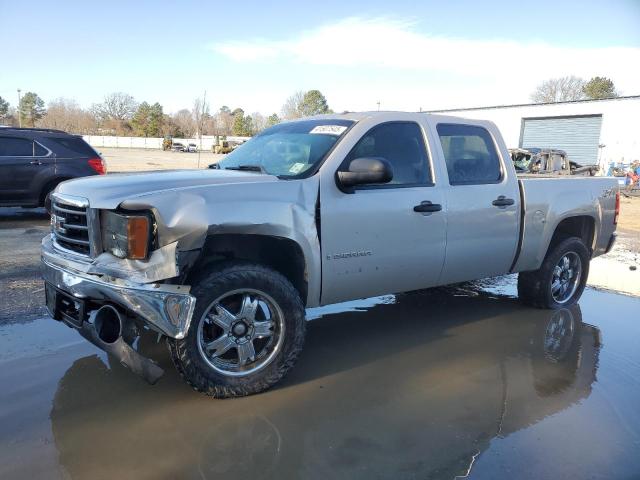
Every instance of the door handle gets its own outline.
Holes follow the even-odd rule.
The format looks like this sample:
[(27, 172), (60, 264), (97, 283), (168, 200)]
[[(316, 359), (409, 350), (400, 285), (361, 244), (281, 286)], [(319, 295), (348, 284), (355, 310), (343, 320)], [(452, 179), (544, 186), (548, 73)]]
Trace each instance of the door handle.
[(30, 161), (30, 164), (33, 165), (43, 165), (41, 164), (43, 163), (38, 160), (37, 160)]
[(504, 207), (513, 205), (515, 202), (513, 199), (507, 198), (503, 195), (500, 195), (497, 199), (492, 202), (493, 205), (499, 207)]
[(426, 213), (433, 212), (437, 212), (442, 210), (442, 206), (439, 204), (433, 204), (432, 202), (428, 201), (422, 201), (421, 204), (414, 206), (413, 209), (415, 212)]

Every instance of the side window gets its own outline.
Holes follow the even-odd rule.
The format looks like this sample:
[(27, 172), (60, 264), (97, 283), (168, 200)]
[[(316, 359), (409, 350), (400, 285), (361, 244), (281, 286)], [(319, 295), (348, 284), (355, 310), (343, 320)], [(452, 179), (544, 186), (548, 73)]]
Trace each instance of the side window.
[(43, 146), (36, 142), (34, 142), (34, 156), (38, 156), (38, 157), (42, 156), (46, 156), (48, 153), (47, 149), (43, 147)]
[(437, 129), (446, 163), (450, 185), (459, 185), (493, 183), (500, 181), (502, 175), (500, 161), (492, 137), (486, 129), (477, 126), (457, 124), (438, 124)]
[(81, 156), (95, 157), (98, 155), (93, 148), (83, 139), (79, 137), (55, 137), (49, 136), (47, 140), (61, 146), (66, 149), (70, 151), (69, 153)]
[(367, 157), (380, 157), (385, 159), (391, 164), (393, 171), (393, 180), (388, 185), (423, 185), (432, 183), (429, 166), (429, 161), (422, 132), (418, 124), (411, 122), (394, 122), (380, 125), (373, 128), (363, 136), (346, 157), (345, 164), (356, 158)]
[(0, 137), (0, 156), (34, 156), (34, 142), (28, 139), (12, 137)]

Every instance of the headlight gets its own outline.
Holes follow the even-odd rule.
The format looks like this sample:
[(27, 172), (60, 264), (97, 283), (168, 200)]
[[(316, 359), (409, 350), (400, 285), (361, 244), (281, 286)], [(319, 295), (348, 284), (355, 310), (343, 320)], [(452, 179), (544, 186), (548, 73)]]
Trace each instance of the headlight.
[(107, 251), (120, 258), (137, 259), (143, 259), (147, 258), (148, 250), (150, 239), (150, 227), (151, 223), (148, 215), (133, 215), (123, 214), (107, 211), (102, 213), (102, 236), (103, 248)]

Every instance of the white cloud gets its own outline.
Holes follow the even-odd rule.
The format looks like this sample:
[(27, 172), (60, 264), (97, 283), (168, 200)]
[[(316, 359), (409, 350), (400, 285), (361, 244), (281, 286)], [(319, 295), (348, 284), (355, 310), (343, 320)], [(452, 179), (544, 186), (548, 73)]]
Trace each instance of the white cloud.
[[(522, 29), (522, 40), (503, 40), (499, 39), (473, 40), (429, 35), (418, 30), (416, 22), (385, 18), (367, 18), (351, 17), (304, 32), (282, 41), (259, 40), (219, 43), (212, 46), (212, 50), (237, 62), (292, 62), (299, 65), (335, 67), (346, 69), (384, 68), (388, 72), (402, 72), (411, 73), (430, 72), (452, 76), (457, 79), (455, 87), (450, 87), (450, 95), (445, 95), (449, 104), (455, 99), (477, 96), (480, 91), (486, 92), (489, 98), (477, 100), (473, 104), (485, 104), (495, 96), (494, 102), (507, 101), (525, 101), (537, 83), (551, 77), (574, 75), (586, 78), (597, 75), (609, 76), (624, 94), (638, 94), (638, 79), (640, 75), (640, 48), (624, 47), (581, 48), (556, 46), (549, 43), (527, 41), (527, 28)], [(345, 90), (357, 89), (355, 85), (344, 85)], [(429, 82), (428, 75), (425, 75), (425, 87)], [(455, 90), (459, 95), (451, 98)], [(551, 29), (548, 37), (554, 38)]]

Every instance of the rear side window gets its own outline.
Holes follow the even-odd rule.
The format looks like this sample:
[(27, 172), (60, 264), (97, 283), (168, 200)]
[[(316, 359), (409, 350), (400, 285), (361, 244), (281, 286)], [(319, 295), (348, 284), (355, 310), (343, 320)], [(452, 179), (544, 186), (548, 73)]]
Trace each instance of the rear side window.
[(486, 129), (477, 126), (456, 124), (438, 124), (437, 129), (446, 163), (450, 185), (482, 184), (499, 182), (502, 176), (501, 165), (492, 137)]
[(393, 180), (384, 186), (406, 186), (431, 184), (431, 178), (428, 157), (422, 132), (418, 124), (411, 122), (394, 122), (379, 125), (368, 131), (353, 148), (345, 159), (346, 164), (357, 158), (366, 157), (380, 157), (385, 159), (391, 164), (393, 171)]
[(23, 138), (11, 137), (0, 137), (0, 156), (34, 156), (34, 142), (31, 140)]
[(42, 147), (39, 143), (35, 142), (34, 143), (34, 156), (45, 156), (49, 153), (48, 152), (43, 146)]
[(98, 155), (93, 148), (81, 138), (77, 137), (48, 137), (47, 140), (63, 147), (69, 154), (86, 157), (95, 157)]

